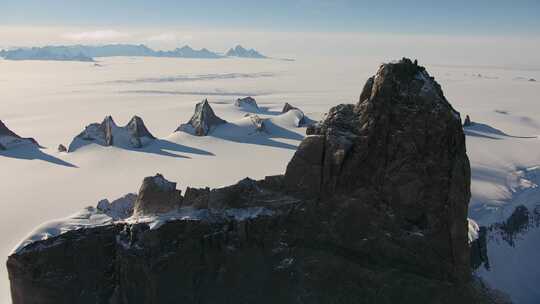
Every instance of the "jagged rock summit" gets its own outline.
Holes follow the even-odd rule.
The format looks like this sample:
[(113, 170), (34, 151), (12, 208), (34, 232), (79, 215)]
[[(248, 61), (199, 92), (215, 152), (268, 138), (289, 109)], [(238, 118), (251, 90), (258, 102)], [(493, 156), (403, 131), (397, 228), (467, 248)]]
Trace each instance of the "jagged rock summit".
[(180, 125), (175, 131), (182, 131), (187, 132), (193, 134), (197, 136), (205, 136), (209, 134), (214, 128), (222, 124), (226, 123), (226, 121), (218, 117), (214, 112), (206, 98), (201, 102), (197, 103), (195, 108), (195, 112), (189, 121), (185, 124)]
[(68, 148), (68, 152), (72, 152), (83, 146), (91, 143), (95, 143), (104, 146), (116, 146), (126, 148), (141, 148), (156, 139), (148, 130), (141, 118), (137, 116), (133, 116), (131, 120), (125, 126), (121, 127), (117, 125), (111, 116), (106, 116), (104, 120), (100, 123), (93, 123), (85, 127), (83, 131), (73, 139)]
[[(362, 225), (377, 222), (379, 232), (384, 222), (393, 241), (404, 245), (393, 253), (403, 251), (399, 256), (415, 255), (425, 272), (443, 274), (447, 277), (467, 279), (469, 271), (469, 255), (467, 246), (467, 213), (470, 196), (470, 167), (465, 147), (465, 137), (462, 129), (460, 116), (445, 98), (439, 84), (420, 66), (408, 59), (382, 65), (376, 75), (367, 80), (357, 105), (339, 105), (331, 109), (324, 120), (310, 130), (311, 135), (302, 142), (287, 168), (285, 179), (288, 189), (322, 197), (346, 196), (351, 202), (346, 203), (364, 207), (358, 209), (362, 214), (349, 215), (356, 221), (368, 214), (372, 214)], [(421, 233), (422, 251), (406, 245), (411, 233)], [(357, 226), (351, 222), (349, 228)]]
[(17, 147), (25, 145), (34, 145), (39, 147), (39, 145), (35, 139), (31, 138), (23, 138), (18, 135), (12, 131), (0, 120), (0, 150), (6, 150)]
[(259, 181), (245, 179), (234, 185), (216, 189), (188, 187), (184, 198), (175, 190), (176, 186), (158, 175), (144, 180), (135, 205), (166, 206), (164, 211), (179, 205), (177, 212), (170, 212), (146, 221), (121, 220), (105, 225), (71, 231), (47, 239), (37, 238), (7, 258), (14, 303), (177, 303), (489, 303), (488, 299), (470, 284), (467, 208), (470, 195), (470, 171), (460, 117), (445, 99), (439, 86), (422, 67), (406, 59), (398, 62), (382, 65), (374, 78), (369, 80), (358, 104), (335, 106), (320, 124), (312, 128), (313, 134), (305, 138), (287, 168), (285, 175), (271, 176)]

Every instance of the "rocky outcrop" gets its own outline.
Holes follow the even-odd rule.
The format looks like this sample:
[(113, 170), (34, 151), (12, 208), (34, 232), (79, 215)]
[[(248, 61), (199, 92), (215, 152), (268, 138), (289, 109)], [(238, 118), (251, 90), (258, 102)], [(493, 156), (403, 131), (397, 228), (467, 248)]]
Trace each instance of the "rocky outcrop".
[(0, 120), (0, 150), (6, 150), (17, 147), (27, 145), (31, 145), (39, 147), (39, 145), (34, 138), (23, 138), (18, 135), (12, 131)]
[(57, 148), (57, 151), (60, 152), (66, 152), (68, 151), (66, 147), (62, 144), (59, 144)]
[(282, 110), (282, 113), (287, 113), (290, 111), (296, 111), (299, 118), (297, 126), (300, 127), (306, 124), (307, 120), (308, 120), (302, 110), (286, 102)]
[(143, 183), (139, 191), (134, 207), (134, 215), (150, 215), (170, 212), (179, 208), (181, 201), (181, 192), (176, 189), (176, 184), (165, 179), (160, 173), (152, 177), (146, 177), (143, 181)]
[(226, 121), (220, 118), (215, 114), (213, 110), (209, 104), (207, 99), (205, 99), (201, 102), (196, 104), (195, 112), (191, 118), (188, 123), (180, 125), (175, 131), (182, 131), (187, 132), (193, 134), (197, 136), (205, 136), (209, 134), (214, 128), (222, 124), (226, 123)]
[(467, 127), (472, 126), (473, 123), (470, 118), (469, 115), (466, 115), (466, 117), (463, 124), (463, 127)]
[(246, 97), (242, 98), (238, 98), (235, 102), (234, 105), (238, 107), (244, 108), (250, 110), (259, 110), (258, 104), (257, 103), (255, 99), (251, 97)]
[[(301, 144), (287, 168), (285, 176), (286, 186), (292, 191), (326, 199), (343, 196), (348, 203), (361, 207), (355, 217), (362, 218), (367, 214), (371, 214), (362, 225), (377, 222), (378, 233), (388, 233), (395, 242), (406, 244), (410, 234), (421, 233), (424, 246), (422, 250), (404, 245), (393, 253), (397, 256), (416, 256), (426, 273), (439, 273), (449, 277), (465, 279), (469, 271), (469, 254), (467, 246), (467, 223), (466, 218), (470, 193), (470, 167), (465, 148), (465, 139), (459, 115), (446, 100), (439, 85), (424, 69), (406, 58), (398, 62), (382, 65), (375, 76), (366, 83), (359, 102), (354, 105), (340, 105), (331, 109), (322, 123), (314, 127), (310, 135)], [(348, 227), (356, 227), (358, 220), (354, 219)], [(438, 261), (430, 265), (429, 260)]]
[(259, 181), (245, 179), (234, 185), (217, 189), (188, 187), (183, 197), (175, 190), (176, 186), (159, 175), (145, 179), (136, 201), (133, 217), (97, 227), (68, 232), (48, 239), (27, 244), (8, 258), (8, 266), (14, 303), (243, 303), (482, 303), (488, 301), (470, 283), (467, 211), (470, 177), (459, 114), (453, 110), (437, 84), (424, 69), (407, 60), (381, 66), (373, 81), (370, 97), (354, 105), (341, 105), (333, 108), (310, 136), (306, 137), (288, 166), (285, 175), (271, 176)]
[(116, 124), (112, 116), (106, 116), (104, 120), (100, 123), (93, 123), (85, 127), (83, 131), (73, 139), (68, 148), (68, 152), (72, 152), (83, 146), (91, 143), (95, 143), (104, 146), (116, 146), (126, 148), (141, 148), (156, 139), (148, 130), (144, 124), (143, 120), (137, 116), (133, 116), (126, 126), (121, 127)]
[(298, 110), (298, 108), (288, 103), (285, 103), (285, 104), (282, 110), (282, 113), (285, 113), (289, 111), (294, 109)]

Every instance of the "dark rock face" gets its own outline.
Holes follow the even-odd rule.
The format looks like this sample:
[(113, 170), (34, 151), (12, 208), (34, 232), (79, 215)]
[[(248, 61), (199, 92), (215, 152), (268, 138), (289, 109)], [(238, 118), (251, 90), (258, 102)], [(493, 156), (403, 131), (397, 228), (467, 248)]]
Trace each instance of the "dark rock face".
[(144, 138), (155, 139), (155, 137), (149, 132), (144, 123), (142, 119), (138, 116), (134, 116), (128, 123), (125, 127), (127, 130), (132, 143), (132, 147), (139, 148), (143, 146), (143, 143), (140, 138)]
[(12, 303), (38, 303), (42, 304), (73, 303), (106, 303), (114, 291), (116, 278), (114, 258), (116, 249), (116, 237), (120, 231), (118, 226), (112, 225), (102, 227), (72, 231), (55, 238), (32, 244), (25, 248), (24, 254), (20, 254), (17, 258), (8, 259), (9, 278), (12, 283), (11, 288)]
[(58, 152), (66, 152), (68, 151), (66, 147), (62, 144), (59, 144), (58, 149), (57, 147)]
[(84, 145), (92, 142), (104, 146), (116, 146), (123, 147), (140, 148), (156, 138), (148, 131), (141, 117), (135, 116), (130, 120), (126, 126), (121, 127), (116, 124), (112, 116), (106, 116), (101, 123), (93, 123), (85, 127), (85, 129), (78, 135), (74, 139), (69, 146), (68, 151), (72, 152)]
[(213, 110), (206, 99), (201, 102), (196, 104), (195, 112), (187, 124), (183, 124), (178, 127), (176, 131), (186, 131), (193, 134), (197, 136), (205, 136), (209, 134), (210, 131), (218, 125), (226, 123), (226, 121), (216, 116)]
[[(469, 283), (470, 277), (466, 211), (469, 197), (469, 168), (459, 116), (447, 102), (435, 81), (420, 67), (407, 60), (397, 63), (383, 65), (374, 77), (370, 97), (354, 105), (341, 105), (332, 109), (327, 116), (301, 144), (283, 176), (271, 176), (259, 181), (245, 179), (234, 185), (217, 189), (188, 188), (183, 198), (170, 183), (158, 176), (145, 178), (135, 204), (135, 215), (151, 207), (163, 206), (167, 211), (179, 202), (179, 216), (154, 229), (149, 224), (118, 221), (110, 225), (70, 232), (48, 240), (36, 242), (11, 255), (8, 261), (14, 304), (29, 303), (353, 303), (488, 303)], [(79, 255), (86, 245), (92, 248)]]
[[(470, 193), (470, 167), (465, 148), (465, 139), (458, 113), (453, 109), (444, 96), (440, 87), (424, 69), (405, 59), (400, 62), (382, 65), (373, 79), (368, 80), (359, 103), (355, 105), (340, 105), (331, 109), (322, 123), (311, 130), (311, 135), (304, 140), (288, 166), (285, 176), (286, 184), (290, 191), (300, 191), (312, 197), (327, 199), (334, 197), (343, 197), (365, 214), (372, 214), (362, 225), (377, 224), (379, 230), (387, 229), (395, 242), (407, 244), (407, 232), (423, 234), (419, 241), (423, 250), (405, 245), (393, 253), (399, 256), (413, 255), (419, 258), (418, 262), (427, 273), (437, 274), (446, 278), (467, 278), (469, 270), (469, 254), (467, 246), (467, 223), (466, 218)], [(359, 226), (358, 219), (350, 222), (349, 228)]]
[(471, 247), (470, 251), (471, 257), (471, 268), (476, 269), (483, 265), (488, 269), (490, 268), (489, 263), (487, 248), (487, 227), (480, 227), (478, 234), (478, 238), (471, 243), (470, 247)]
[(177, 209), (180, 207), (181, 197), (181, 192), (176, 189), (176, 184), (165, 179), (160, 173), (152, 177), (146, 177), (143, 181), (143, 183), (139, 191), (134, 207), (134, 215), (144, 215), (166, 213)]

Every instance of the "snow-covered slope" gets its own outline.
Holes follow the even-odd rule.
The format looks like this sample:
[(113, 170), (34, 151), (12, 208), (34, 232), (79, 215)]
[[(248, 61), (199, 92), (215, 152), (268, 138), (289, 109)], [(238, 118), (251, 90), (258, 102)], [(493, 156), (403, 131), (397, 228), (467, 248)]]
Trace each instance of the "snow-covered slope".
[(504, 220), (490, 224), (486, 231), (487, 251), (488, 260), (475, 271), (486, 283), (507, 293), (517, 303), (536, 303), (540, 297), (540, 290), (537, 285), (540, 280), (540, 263), (538, 263), (538, 252), (540, 244), (540, 165), (515, 171), (507, 176), (507, 185), (511, 197), (506, 201), (506, 205), (500, 209), (498, 216)]

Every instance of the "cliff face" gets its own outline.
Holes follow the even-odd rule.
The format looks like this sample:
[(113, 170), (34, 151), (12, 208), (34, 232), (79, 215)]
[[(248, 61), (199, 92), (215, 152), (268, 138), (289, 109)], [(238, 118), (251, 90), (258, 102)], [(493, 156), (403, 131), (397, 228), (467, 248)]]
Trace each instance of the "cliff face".
[[(321, 123), (312, 128), (289, 164), (285, 175), (268, 177), (260, 181), (246, 179), (234, 185), (218, 189), (188, 189), (183, 197), (166, 180), (154, 184), (167, 186), (165, 192), (175, 193), (172, 204), (154, 199), (162, 196), (163, 187), (142, 187), (135, 208), (143, 211), (130, 218), (113, 221), (109, 224), (73, 231), (21, 247), (8, 258), (8, 266), (14, 303), (467, 303), (478, 303), (484, 300), (469, 286), (470, 274), (466, 213), (469, 197), (470, 170), (459, 116), (445, 99), (439, 86), (422, 67), (405, 59), (399, 62), (381, 66), (376, 76), (368, 80), (358, 104), (336, 106)], [(167, 205), (167, 213), (162, 213), (162, 203)]]
[[(436, 265), (419, 264), (430, 269), (428, 273), (461, 277), (468, 273), (467, 232), (467, 211), (470, 194), (470, 167), (465, 148), (465, 139), (459, 115), (446, 100), (440, 87), (424, 69), (408, 60), (403, 60), (397, 63), (382, 65), (376, 75), (366, 82), (359, 101), (356, 105), (340, 105), (331, 109), (324, 121), (310, 130), (311, 137), (306, 138), (289, 164), (285, 176), (290, 191), (302, 191), (329, 201), (336, 197), (344, 197), (354, 205), (369, 209), (374, 215), (365, 220), (377, 223), (388, 222), (388, 233), (407, 244), (408, 234), (421, 234), (422, 247), (404, 245), (400, 247), (417, 258), (429, 261), (438, 256)], [(396, 256), (403, 257), (406, 252), (399, 252)], [(355, 227), (356, 219), (349, 224)], [(377, 224), (377, 231), (384, 229)]]

